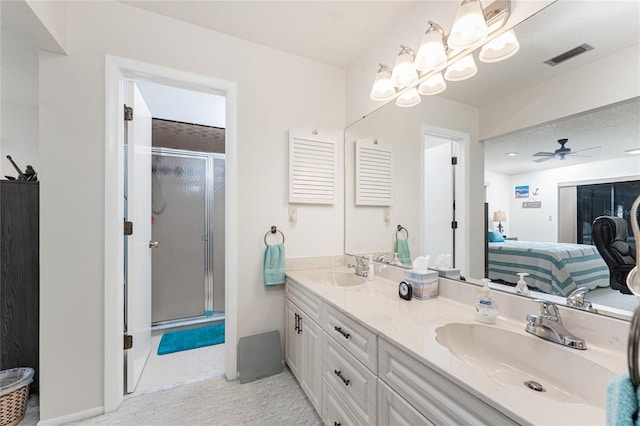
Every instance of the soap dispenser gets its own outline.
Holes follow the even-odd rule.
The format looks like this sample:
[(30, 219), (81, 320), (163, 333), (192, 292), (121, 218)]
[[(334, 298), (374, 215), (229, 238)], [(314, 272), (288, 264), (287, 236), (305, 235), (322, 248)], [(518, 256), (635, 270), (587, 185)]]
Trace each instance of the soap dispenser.
[(516, 274), (520, 277), (516, 284), (515, 290), (517, 294), (521, 294), (524, 295), (529, 296), (531, 293), (524, 279), (524, 277), (529, 275), (529, 273), (518, 273)]
[(398, 254), (396, 251), (394, 254), (394, 258), (392, 262), (393, 265), (401, 265), (401, 262), (399, 261)]
[(483, 287), (479, 291), (475, 299), (476, 315), (477, 321), (488, 324), (495, 324), (497, 315), (497, 305), (492, 292), (489, 287), (490, 280), (486, 277), (481, 280), (483, 283)]
[(374, 280), (375, 268), (374, 261), (373, 263), (372, 255), (369, 255), (368, 264), (367, 279), (368, 281), (372, 281)]

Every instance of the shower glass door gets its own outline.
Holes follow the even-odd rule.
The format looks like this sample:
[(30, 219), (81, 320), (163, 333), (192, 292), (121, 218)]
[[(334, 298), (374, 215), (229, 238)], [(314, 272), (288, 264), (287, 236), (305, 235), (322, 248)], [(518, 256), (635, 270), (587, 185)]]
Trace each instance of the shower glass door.
[(153, 252), (152, 267), (152, 322), (154, 326), (210, 316), (213, 310), (212, 271), (213, 264), (209, 230), (213, 229), (213, 198), (211, 193), (213, 170), (213, 162), (209, 155), (179, 150), (160, 148), (153, 148), (152, 160), (152, 238), (160, 244)]

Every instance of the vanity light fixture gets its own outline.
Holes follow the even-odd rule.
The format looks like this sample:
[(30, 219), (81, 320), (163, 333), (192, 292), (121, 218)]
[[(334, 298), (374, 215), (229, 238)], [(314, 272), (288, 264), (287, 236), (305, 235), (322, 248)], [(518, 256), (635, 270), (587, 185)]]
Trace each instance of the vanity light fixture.
[(448, 67), (445, 72), (444, 78), (450, 81), (459, 81), (467, 79), (473, 76), (477, 73), (477, 67), (473, 58), (473, 54), (468, 54), (468, 55), (457, 61)]
[(391, 80), (395, 86), (400, 88), (415, 85), (418, 81), (418, 74), (414, 66), (415, 53), (411, 48), (401, 44), (401, 49), (397, 56), (391, 76)]
[(446, 63), (447, 57), (446, 36), (441, 26), (434, 22), (428, 21), (429, 26), (425, 32), (423, 37), (414, 62), (415, 67), (418, 71), (422, 72), (431, 70)]
[(370, 98), (375, 101), (388, 101), (396, 95), (396, 91), (394, 85), (391, 81), (391, 68), (384, 64), (379, 64), (380, 66), (378, 71), (370, 94)]
[(439, 72), (421, 83), (418, 88), (418, 93), (421, 95), (435, 95), (442, 92), (446, 89), (446, 83), (443, 77), (441, 72)]
[(463, 0), (458, 10), (448, 39), (448, 43), (451, 48), (466, 48), (483, 39), (488, 35), (488, 26), (484, 16), (483, 10), (480, 4), (479, 0)]
[(411, 107), (417, 105), (422, 101), (420, 95), (415, 87), (413, 87), (400, 95), (396, 100), (396, 105), (400, 107)]
[(492, 40), (483, 46), (480, 52), (478, 59), (483, 62), (490, 63), (501, 61), (515, 55), (518, 51), (520, 46), (514, 31), (513, 28)]
[[(417, 54), (409, 47), (402, 45), (392, 70), (380, 64), (370, 95), (371, 100), (385, 102), (395, 97), (398, 106), (410, 106), (419, 104), (419, 95), (435, 95), (446, 89), (445, 79), (452, 81), (460, 81), (471, 77), (478, 72), (472, 54), (476, 48), (483, 47), (480, 57), (483, 62), (495, 62), (508, 58), (518, 51), (519, 45), (512, 29), (497, 36), (498, 31), (505, 25), (510, 15), (511, 0), (496, 0), (483, 10), (478, 0), (463, 0), (457, 12), (451, 33), (448, 37), (441, 26), (434, 22), (428, 21), (429, 26), (424, 33)], [(394, 86), (390, 89), (389, 82)]]

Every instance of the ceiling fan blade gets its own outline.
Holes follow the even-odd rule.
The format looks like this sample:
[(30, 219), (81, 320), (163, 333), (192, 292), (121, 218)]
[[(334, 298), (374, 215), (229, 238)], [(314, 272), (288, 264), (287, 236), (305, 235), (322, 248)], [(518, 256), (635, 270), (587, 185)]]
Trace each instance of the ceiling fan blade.
[(545, 161), (547, 161), (554, 158), (556, 156), (552, 155), (550, 156), (545, 156), (541, 158), (535, 159), (532, 161), (539, 163)]
[(577, 153), (586, 151), (599, 148), (603, 148), (600, 146), (595, 146), (597, 147), (593, 147), (579, 150), (575, 151), (573, 151), (569, 154), (573, 155)]
[(544, 157), (553, 156), (556, 154), (552, 152), (538, 152), (532, 155), (535, 156), (542, 156)]

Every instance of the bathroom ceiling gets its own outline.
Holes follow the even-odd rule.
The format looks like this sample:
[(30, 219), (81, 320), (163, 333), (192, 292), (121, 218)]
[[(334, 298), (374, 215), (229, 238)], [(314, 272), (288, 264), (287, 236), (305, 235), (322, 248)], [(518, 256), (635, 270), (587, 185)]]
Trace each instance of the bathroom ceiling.
[(123, 3), (252, 42), (342, 68), (347, 68), (351, 61), (383, 36), (401, 15), (405, 13), (414, 2), (405, 0), (377, 1), (252, 1), (245, 0), (227, 1), (156, 0), (120, 0)]

